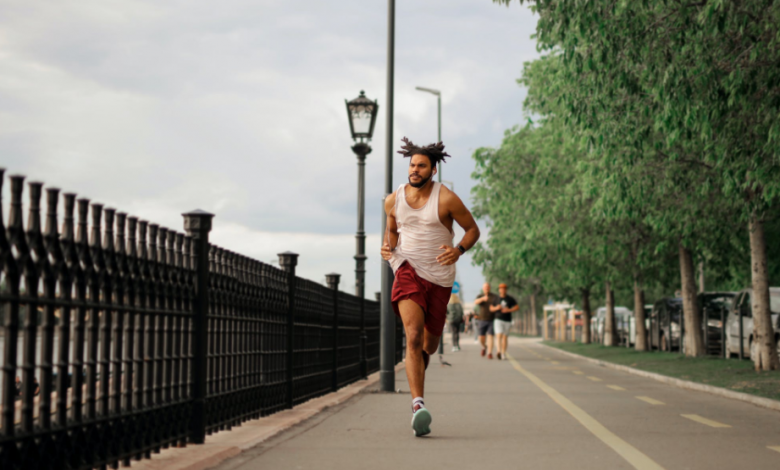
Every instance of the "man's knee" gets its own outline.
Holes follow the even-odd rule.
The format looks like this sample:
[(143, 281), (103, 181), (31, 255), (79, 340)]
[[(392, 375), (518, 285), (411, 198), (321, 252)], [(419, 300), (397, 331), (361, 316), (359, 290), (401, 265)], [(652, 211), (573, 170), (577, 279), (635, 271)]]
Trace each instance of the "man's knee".
[(407, 348), (414, 350), (422, 350), (424, 341), (424, 335), (422, 331), (418, 331), (407, 331), (406, 334)]

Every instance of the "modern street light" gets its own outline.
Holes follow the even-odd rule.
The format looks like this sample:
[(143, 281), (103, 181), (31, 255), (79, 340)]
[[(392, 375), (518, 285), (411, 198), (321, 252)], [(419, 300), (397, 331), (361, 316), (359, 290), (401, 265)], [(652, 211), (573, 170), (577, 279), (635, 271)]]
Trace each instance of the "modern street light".
[(377, 101), (372, 101), (365, 96), (364, 91), (360, 91), (360, 96), (350, 101), (345, 100), (346, 104), (351, 134), (355, 144), (352, 148), (358, 159), (358, 224), (356, 238), (356, 253), (355, 257), (356, 263), (356, 294), (360, 299), (360, 360), (361, 376), (367, 377), (365, 317), (364, 305), (365, 277), (365, 232), (364, 228), (365, 212), (365, 158), (372, 150), (368, 143), (372, 137), (378, 109)]
[[(425, 92), (433, 94), (437, 96), (438, 120), (438, 142), (441, 142), (441, 92), (437, 90), (423, 87), (416, 87), (416, 90)], [(441, 184), (442, 180), (442, 168), (441, 161), (438, 165), (438, 180)]]
[[(395, 350), (396, 318), (390, 302), (393, 279), (393, 272), (388, 262), (380, 261), (381, 277), (380, 310), (380, 392), (395, 392)], [(395, 0), (388, 0), (387, 47), (386, 115), (385, 170), (385, 199), (393, 190), (393, 154), (394, 92), (394, 44), (395, 22)], [(384, 197), (381, 206), (381, 224), (382, 234), (386, 233), (386, 216), (384, 210)]]

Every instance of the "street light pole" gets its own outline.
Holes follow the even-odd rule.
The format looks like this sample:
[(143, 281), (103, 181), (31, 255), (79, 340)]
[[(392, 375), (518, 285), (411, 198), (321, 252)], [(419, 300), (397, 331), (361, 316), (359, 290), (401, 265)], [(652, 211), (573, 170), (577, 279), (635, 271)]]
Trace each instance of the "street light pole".
[[(380, 262), (381, 269), (381, 285), (380, 342), (380, 390), (384, 392), (395, 392), (395, 342), (396, 320), (391, 305), (391, 294), (393, 279), (393, 275), (389, 262)], [(392, 193), (393, 189), (392, 174), (393, 137), (394, 73), (394, 40), (395, 0), (388, 0), (387, 70), (386, 137), (385, 176), (385, 197)], [(382, 204), (381, 222), (382, 220), (382, 237), (387, 233), (386, 216), (384, 212), (384, 204)]]
[[(437, 122), (438, 138), (438, 142), (442, 142), (441, 135), (441, 92), (438, 90), (422, 87), (416, 87), (416, 90), (426, 92), (433, 94), (437, 96), (437, 114), (438, 118)], [(442, 181), (442, 169), (441, 162), (439, 162), (438, 167), (438, 182), (441, 183)]]
[(365, 210), (365, 161), (366, 157), (372, 150), (370, 146), (363, 142), (359, 142), (351, 148), (356, 155), (358, 160), (358, 224), (356, 238), (356, 254), (354, 258), (356, 262), (356, 294), (360, 300), (360, 365), (361, 377), (366, 378), (367, 374), (366, 347), (367, 337), (365, 326), (365, 261), (367, 257), (365, 254), (365, 232), (364, 228)]
[(367, 334), (365, 328), (365, 262), (366, 258), (365, 251), (365, 232), (364, 228), (365, 212), (365, 158), (372, 150), (368, 143), (372, 137), (378, 110), (378, 105), (376, 101), (372, 101), (366, 97), (363, 90), (358, 97), (350, 101), (346, 101), (346, 106), (351, 135), (356, 144), (351, 148), (358, 158), (358, 218), (356, 240), (355, 270), (356, 276), (356, 294), (359, 299), (360, 331), (359, 342), (359, 361), (360, 373), (363, 378), (367, 378), (367, 367), (366, 352)]

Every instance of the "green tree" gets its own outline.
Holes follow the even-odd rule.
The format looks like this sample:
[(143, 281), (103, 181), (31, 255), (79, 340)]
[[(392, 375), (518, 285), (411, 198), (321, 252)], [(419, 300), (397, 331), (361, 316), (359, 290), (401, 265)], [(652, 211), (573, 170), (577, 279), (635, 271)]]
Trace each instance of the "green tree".
[[(655, 228), (661, 233), (677, 235), (687, 322), (691, 334), (695, 299), (692, 295), (692, 250), (707, 251), (700, 235), (707, 232), (691, 215), (701, 206), (701, 197), (715, 189), (749, 228), (755, 299), (756, 337), (761, 350), (756, 369), (773, 369), (779, 366), (769, 314), (767, 265), (764, 220), (778, 196), (778, 162), (780, 123), (776, 118), (780, 104), (780, 38), (776, 35), (780, 6), (773, 1), (706, 1), (688, 4), (676, 2), (570, 2), (558, 0), (539, 0), (532, 2), (540, 17), (536, 34), (542, 49), (559, 51), (564, 78), (579, 86), (563, 99), (568, 120), (584, 128), (584, 134), (605, 157), (626, 163), (649, 156), (662, 162), (668, 171), (688, 173), (680, 180), (700, 183), (693, 197), (659, 212)], [(650, 125), (631, 127), (632, 118), (645, 115)], [(621, 141), (621, 147), (638, 149), (632, 154), (614, 152), (615, 141)]]

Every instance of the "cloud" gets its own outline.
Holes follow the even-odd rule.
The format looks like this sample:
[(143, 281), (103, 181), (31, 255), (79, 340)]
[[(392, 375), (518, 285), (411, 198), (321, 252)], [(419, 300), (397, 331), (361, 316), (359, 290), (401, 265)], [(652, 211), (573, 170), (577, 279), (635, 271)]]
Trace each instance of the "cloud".
[[(369, 234), (368, 292), (379, 290), (378, 249), (382, 199), (384, 195), (385, 123), (386, 3), (349, 0), (339, 2), (230, 0), (217, 3), (199, 0), (175, 1), (72, 0), (54, 3), (5, 0), (0, 23), (0, 162), (12, 173), (20, 173), (177, 229), (181, 227), (181, 213), (198, 207), (216, 213), (215, 234), (232, 251), (250, 250), (266, 257), (283, 244), (325, 248), (302, 254), (301, 269), (315, 277), (334, 270), (352, 271), (356, 222), (356, 159), (351, 151), (343, 99), (353, 99), (362, 89), (381, 106), (366, 170), (366, 229)], [(523, 92), (516, 84), (523, 62), (539, 55), (531, 38), (536, 18), (524, 7), (501, 8), (486, 0), (422, 0), (397, 3), (394, 142), (406, 134), (417, 143), (436, 140), (436, 98), (414, 90), (419, 85), (442, 90), (442, 134), (452, 158), (442, 172), (466, 202), (469, 198), (473, 165), (470, 155), (476, 147), (500, 144), (504, 129), (522, 121)], [(406, 180), (404, 159), (394, 157), (394, 187)], [(468, 284), (480, 284), (479, 270), (461, 263), (460, 269)]]

